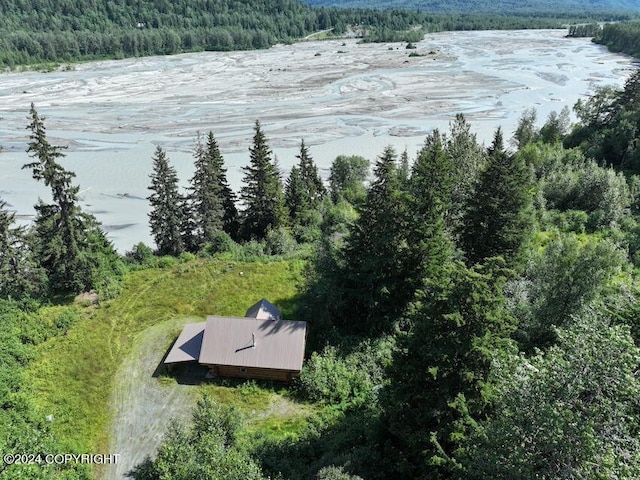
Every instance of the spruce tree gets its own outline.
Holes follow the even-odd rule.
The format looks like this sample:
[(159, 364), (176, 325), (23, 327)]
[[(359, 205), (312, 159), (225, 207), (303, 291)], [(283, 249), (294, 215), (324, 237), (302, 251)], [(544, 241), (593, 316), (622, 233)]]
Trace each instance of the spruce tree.
[(287, 207), (291, 226), (300, 233), (303, 228), (311, 225), (318, 224), (321, 220), (321, 216), (318, 211), (321, 203), (326, 196), (327, 192), (320, 177), (316, 166), (309, 154), (308, 149), (302, 139), (300, 149), (300, 154), (295, 157), (299, 159), (299, 164), (293, 167), (287, 180), (285, 187), (285, 203)]
[(400, 160), (398, 171), (399, 178), (402, 184), (406, 184), (409, 180), (410, 176), (410, 164), (408, 152), (406, 148), (401, 155)]
[(27, 239), (26, 229), (15, 225), (15, 213), (7, 211), (7, 204), (4, 200), (0, 200), (0, 297), (9, 298), (38, 297), (45, 293), (46, 287), (46, 274), (44, 270), (37, 266), (31, 247)]
[(374, 169), (374, 180), (369, 189), (364, 204), (359, 210), (359, 218), (352, 227), (344, 249), (344, 271), (341, 276), (343, 301), (342, 318), (338, 319), (347, 329), (360, 332), (375, 333), (386, 330), (405, 308), (413, 293), (408, 284), (412, 281), (409, 251), (410, 246), (407, 240), (407, 222), (406, 201), (404, 193), (401, 189), (396, 167), (396, 155), (392, 147), (387, 147), (379, 158)]
[(47, 140), (44, 119), (40, 117), (32, 103), (30, 114), (31, 122), (28, 127), (31, 131), (28, 153), (35, 161), (23, 166), (32, 170), (33, 178), (42, 182), (51, 189), (52, 203), (48, 205), (41, 200), (35, 207), (37, 213), (34, 224), (34, 249), (38, 264), (46, 270), (52, 292), (77, 292), (93, 288), (102, 288), (113, 282), (121, 273), (121, 262), (96, 219), (92, 216), (82, 212), (77, 203), (78, 187), (71, 184), (75, 174), (65, 169), (56, 161), (64, 156), (60, 147), (51, 145)]
[(153, 157), (153, 170), (150, 176), (151, 182), (149, 189), (153, 192), (148, 198), (152, 209), (149, 214), (150, 228), (156, 244), (158, 255), (178, 255), (185, 250), (184, 242), (181, 234), (184, 224), (184, 218), (183, 199), (178, 190), (178, 178), (174, 167), (170, 167), (165, 151), (158, 145)]
[(419, 288), (425, 282), (438, 282), (442, 266), (451, 259), (453, 247), (449, 234), (446, 230), (445, 219), (451, 208), (451, 194), (453, 179), (453, 163), (444, 148), (442, 134), (436, 129), (426, 137), (424, 145), (418, 154), (413, 166), (409, 186), (409, 209), (413, 218), (409, 224), (410, 251), (414, 268), (412, 275), (415, 288)]
[(264, 134), (261, 129), (259, 121), (256, 121), (253, 145), (250, 149), (250, 162), (248, 166), (243, 168), (245, 175), (243, 179), (244, 185), (241, 190), (240, 196), (244, 204), (244, 209), (242, 213), (242, 237), (246, 240), (253, 239), (262, 240), (270, 229), (278, 229), (286, 224), (286, 211), (281, 178)]
[(223, 215), (222, 220), (223, 226), (223, 230), (233, 238), (236, 239), (238, 235), (239, 225), (238, 213), (236, 205), (236, 195), (230, 187), (227, 178), (227, 170), (224, 164), (224, 159), (220, 151), (216, 140), (211, 130), (207, 137), (206, 151), (214, 170), (215, 174), (222, 198)]
[(299, 159), (299, 164), (300, 176), (305, 188), (305, 191), (308, 198), (310, 208), (316, 209), (320, 202), (326, 197), (327, 193), (326, 189), (318, 173), (318, 169), (310, 155), (303, 139), (300, 148), (300, 154), (295, 157)]
[(495, 133), (493, 142), (488, 151), (488, 166), (481, 175), (474, 195), (464, 218), (464, 227), (461, 238), (467, 261), (471, 265), (479, 263), (490, 257), (502, 256), (510, 266), (515, 266), (521, 258), (524, 245), (530, 235), (533, 223), (532, 202), (532, 173), (522, 158), (508, 154), (504, 149), (502, 133), (499, 128)]
[(285, 204), (288, 210), (291, 225), (295, 226), (302, 225), (304, 220), (304, 216), (308, 211), (310, 207), (309, 200), (301, 174), (299, 167), (293, 166), (291, 170), (285, 186)]
[(190, 181), (190, 192), (188, 196), (189, 210), (187, 217), (193, 229), (189, 243), (193, 243), (192, 250), (198, 250), (215, 238), (217, 234), (223, 230), (224, 208), (224, 201), (221, 182), (219, 177), (218, 164), (223, 162), (217, 160), (216, 157), (221, 157), (217, 144), (211, 132), (207, 140), (207, 146), (203, 145), (199, 138), (196, 145), (194, 166), (195, 170), (194, 175)]
[(459, 243), (459, 238), (464, 226), (464, 217), (469, 205), (470, 200), (474, 194), (480, 173), (486, 161), (486, 154), (482, 146), (478, 144), (476, 135), (471, 133), (470, 125), (462, 114), (458, 114), (455, 119), (450, 125), (450, 133), (446, 141), (445, 148), (452, 167), (451, 200), (451, 205), (446, 216), (446, 224), (456, 242)]
[(446, 281), (419, 292), (410, 319), (412, 328), (409, 334), (399, 337), (399, 347), (390, 371), (391, 384), (384, 389), (382, 401), (387, 407), (383, 415), (383, 420), (389, 435), (386, 454), (394, 463), (392, 469), (398, 478), (453, 478), (459, 471), (456, 457), (476, 422), (485, 417), (489, 410), (493, 393), (489, 379), (491, 360), (497, 351), (513, 350), (513, 343), (508, 339), (514, 329), (514, 321), (505, 310), (505, 301), (503, 296), (504, 276), (498, 266), (493, 274), (471, 270), (457, 262), (444, 265)]

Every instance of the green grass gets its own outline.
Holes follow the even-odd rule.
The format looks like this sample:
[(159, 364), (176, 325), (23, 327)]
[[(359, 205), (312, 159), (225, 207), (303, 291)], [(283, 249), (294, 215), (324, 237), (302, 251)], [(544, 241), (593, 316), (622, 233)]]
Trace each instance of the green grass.
[[(285, 318), (291, 315), (304, 262), (300, 260), (245, 263), (215, 260), (196, 260), (167, 269), (150, 269), (130, 273), (125, 278), (123, 292), (118, 298), (104, 303), (97, 308), (88, 306), (82, 310), (81, 319), (64, 335), (50, 340), (38, 347), (38, 359), (28, 366), (26, 379), (35, 396), (37, 405), (44, 415), (53, 415), (52, 431), (70, 451), (87, 452), (107, 452), (110, 417), (109, 399), (116, 372), (122, 361), (131, 350), (137, 338), (146, 328), (176, 317), (203, 317), (209, 314), (243, 316), (248, 307), (263, 297), (282, 307)], [(243, 409), (251, 409), (251, 402), (265, 402), (267, 398), (256, 394), (248, 395), (241, 390), (227, 393), (222, 386), (216, 395), (222, 402), (226, 395), (228, 401), (239, 404), (238, 395), (248, 396)]]

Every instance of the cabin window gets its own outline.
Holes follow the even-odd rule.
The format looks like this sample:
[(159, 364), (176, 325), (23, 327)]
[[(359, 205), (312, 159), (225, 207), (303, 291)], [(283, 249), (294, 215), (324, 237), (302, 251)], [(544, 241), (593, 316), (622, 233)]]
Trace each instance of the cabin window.
[(240, 369), (241, 373), (247, 373), (247, 369), (246, 368), (242, 368)]

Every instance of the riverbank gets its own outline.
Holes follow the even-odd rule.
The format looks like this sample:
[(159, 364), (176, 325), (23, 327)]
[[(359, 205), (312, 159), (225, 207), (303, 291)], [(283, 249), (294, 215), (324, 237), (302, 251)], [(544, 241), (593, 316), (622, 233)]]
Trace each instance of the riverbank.
[(120, 251), (128, 250), (137, 242), (151, 243), (147, 225), (149, 176), (154, 147), (161, 144), (176, 168), (184, 186), (192, 174), (193, 150), (196, 134), (214, 131), (224, 155), (232, 188), (237, 191), (241, 185), (255, 120), (259, 118), (284, 175), (294, 163), (302, 137), (325, 178), (333, 159), (339, 154), (360, 154), (373, 161), (388, 144), (413, 156), (433, 127), (444, 131), (457, 112), (466, 114), (479, 138), (488, 142), (494, 129), (501, 125), (509, 138), (524, 108), (535, 107), (541, 123), (550, 111), (572, 105), (599, 84), (622, 85), (635, 64), (631, 58), (611, 53), (586, 39), (566, 39), (564, 30), (457, 32), (430, 34), (408, 51), (405, 43), (363, 44), (354, 39), (276, 45), (272, 49), (240, 52), (208, 52), (78, 64), (74, 70), (47, 73), (27, 72), (0, 75), (0, 138), (5, 150), (0, 156), (0, 194), (24, 221), (29, 220), (38, 197), (47, 198), (48, 193), (21, 168), (27, 161), (27, 115), (31, 101), (45, 117), (51, 143), (68, 146), (64, 166), (76, 173), (83, 207), (99, 219)]

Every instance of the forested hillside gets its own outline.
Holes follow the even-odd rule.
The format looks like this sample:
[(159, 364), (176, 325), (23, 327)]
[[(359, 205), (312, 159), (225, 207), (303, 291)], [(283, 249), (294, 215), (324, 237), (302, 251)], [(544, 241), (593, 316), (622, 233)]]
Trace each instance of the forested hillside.
[[(559, 18), (554, 14), (543, 15), (513, 12), (506, 16), (474, 9), (473, 14), (446, 12), (435, 15), (431, 11), (313, 8), (297, 0), (203, 0), (193, 1), (139, 0), (78, 2), (69, 0), (53, 1), (27, 1), (9, 0), (0, 3), (0, 67), (11, 68), (17, 65), (66, 62), (102, 58), (115, 58), (209, 50), (237, 50), (266, 48), (278, 42), (296, 41), (318, 31), (329, 31), (331, 35), (342, 35), (352, 26), (359, 35), (368, 35), (377, 40), (392, 38), (389, 32), (406, 32), (411, 30), (418, 34), (429, 31), (482, 29), (560, 28), (563, 24), (604, 18), (582, 10), (573, 10)], [(383, 29), (386, 35), (378, 34)]]
[(461, 0), (372, 0), (303, 0), (308, 4), (313, 6), (355, 8), (407, 9), (435, 13), (451, 13), (456, 12), (475, 13), (480, 12), (487, 13), (506, 14), (557, 13), (568, 13), (575, 14), (575, 10), (594, 12), (640, 12), (640, 5), (632, 0), (562, 0), (558, 1), (546, 0), (528, 0), (524, 1), (510, 0), (475, 0), (471, 1)]

